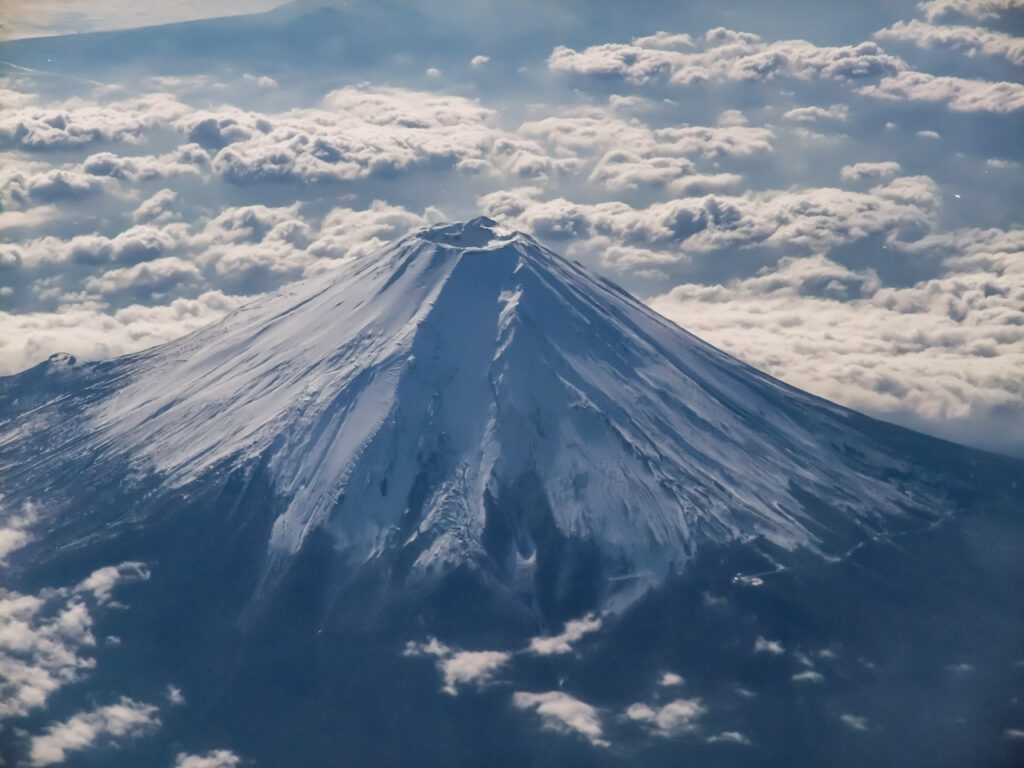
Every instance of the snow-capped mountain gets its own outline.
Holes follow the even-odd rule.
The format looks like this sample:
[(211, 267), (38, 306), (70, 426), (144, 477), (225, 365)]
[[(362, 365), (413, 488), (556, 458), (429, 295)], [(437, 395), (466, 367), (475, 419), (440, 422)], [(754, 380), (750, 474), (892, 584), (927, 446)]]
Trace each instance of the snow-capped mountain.
[[(27, 501), (73, 467), (81, 479), (117, 472), (129, 483), (158, 477), (161, 489), (200, 486), (209, 476), (262, 462), (281, 506), (266, 544), (268, 571), (296, 554), (312, 529), (329, 532), (340, 555), (354, 565), (401, 548), (417, 573), (471, 563), (520, 588), (534, 580), (542, 522), (549, 518), (561, 537), (598, 550), (604, 578), (641, 587), (661, 581), (672, 566), (682, 569), (702, 543), (761, 538), (784, 550), (805, 549), (824, 557), (836, 556), (867, 536), (952, 512), (948, 482), (937, 483), (933, 470), (865, 433), (868, 420), (780, 383), (698, 340), (605, 280), (561, 258), (532, 239), (483, 218), (419, 231), (368, 258), (258, 301), (183, 339), (111, 362), (82, 365), (58, 358), (4, 384), (2, 452), (9, 496)], [(104, 526), (146, 516), (144, 509), (101, 510), (88, 535), (104, 537)], [(60, 487), (48, 500), (53, 516), (76, 499)], [(531, 510), (516, 500), (532, 488)]]
[(264, 298), (185, 338), (112, 361), (81, 363), (61, 354), (0, 384), (0, 763), (45, 765), (59, 736), (69, 766), (206, 765), (532, 765), (912, 765), (1016, 764), (1021, 683), (1024, 469), (1021, 461), (975, 451), (875, 421), (786, 386), (698, 340), (602, 278), (486, 218), (423, 230), (338, 270)]

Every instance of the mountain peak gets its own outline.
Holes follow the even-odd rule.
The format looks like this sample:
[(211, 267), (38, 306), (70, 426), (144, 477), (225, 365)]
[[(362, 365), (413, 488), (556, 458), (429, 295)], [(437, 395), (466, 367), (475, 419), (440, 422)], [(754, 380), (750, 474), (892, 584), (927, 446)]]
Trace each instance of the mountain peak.
[(503, 244), (517, 237), (526, 237), (523, 233), (511, 231), (486, 216), (480, 216), (464, 222), (440, 224), (420, 230), (412, 236), (417, 239), (457, 248), (483, 248), (496, 244)]
[(702, 544), (759, 539), (781, 548), (833, 555), (889, 521), (931, 515), (941, 506), (924, 473), (859, 427), (851, 413), (773, 380), (695, 338), (611, 284), (488, 218), (430, 227), (332, 272), (272, 294), (181, 340), (75, 373), (84, 399), (69, 418), (57, 410), (75, 405), (71, 397), (52, 408), (27, 411), (15, 427), (44, 441), (56, 476), (107, 472), (106, 483), (129, 477), (158, 477), (164, 490), (200, 487), (225, 473), (263, 472), (276, 501), (267, 551), (271, 570), (298, 553), (312, 530), (327, 532), (346, 561), (355, 564), (394, 556), (422, 575), (474, 563), (506, 584), (524, 584), (569, 566), (568, 546), (596, 553), (619, 589), (655, 583), (692, 557)]

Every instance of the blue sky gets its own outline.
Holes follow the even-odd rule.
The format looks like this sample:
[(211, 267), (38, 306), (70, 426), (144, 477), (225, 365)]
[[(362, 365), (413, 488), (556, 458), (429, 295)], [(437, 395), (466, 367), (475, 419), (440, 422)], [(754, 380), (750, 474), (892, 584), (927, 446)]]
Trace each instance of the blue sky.
[[(548, 245), (608, 275), (696, 334), (796, 386), (880, 417), (973, 444), (1020, 452), (1024, 430), (1024, 243), (1020, 180), (1024, 129), (1024, 5), (1018, 0), (946, 0), (881, 3), (740, 3), (521, 2), (504, 3), (297, 3), (263, 14), (170, 27), (1, 43), (0, 180), (0, 373), (15, 373), (60, 350), (95, 360), (166, 341), (212, 320), (265, 291), (365, 256), (376, 245), (427, 223), (486, 214), (536, 235)], [(65, 2), (9, 5), (4, 21), (8, 38), (109, 30), (268, 10), (270, 3), (150, 4)]]

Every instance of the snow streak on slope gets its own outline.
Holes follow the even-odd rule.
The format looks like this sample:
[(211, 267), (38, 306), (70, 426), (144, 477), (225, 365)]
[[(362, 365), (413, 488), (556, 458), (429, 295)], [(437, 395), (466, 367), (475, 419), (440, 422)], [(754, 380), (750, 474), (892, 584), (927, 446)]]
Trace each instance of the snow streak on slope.
[[(620, 572), (656, 580), (692, 555), (699, 542), (762, 536), (781, 547), (833, 551), (828, 528), (884, 527), (886, 520), (924, 509), (929, 479), (857, 430), (848, 411), (787, 387), (699, 341), (611, 284), (546, 250), (526, 234), (508, 232), (487, 218), (422, 231), (335, 272), (277, 293), (183, 339), (122, 360), (107, 377), (111, 393), (100, 396), (56, 450), (110, 463), (130, 458), (136, 473), (158, 473), (171, 485), (182, 487), (224, 468), (266, 458), (276, 491), (288, 505), (274, 524), (269, 548), (276, 559), (296, 553), (310, 530), (324, 525), (353, 563), (363, 562), (394, 546), (413, 547), (420, 571), (484, 558), (488, 511), (528, 480), (538, 484), (560, 534), (594, 544)], [(517, 531), (511, 570), (529, 573), (535, 545), (523, 528)], [(841, 520), (824, 520), (804, 508), (807, 497), (824, 498)], [(920, 481), (888, 482), (893, 472)], [(31, 429), (28, 415), (18, 429)]]

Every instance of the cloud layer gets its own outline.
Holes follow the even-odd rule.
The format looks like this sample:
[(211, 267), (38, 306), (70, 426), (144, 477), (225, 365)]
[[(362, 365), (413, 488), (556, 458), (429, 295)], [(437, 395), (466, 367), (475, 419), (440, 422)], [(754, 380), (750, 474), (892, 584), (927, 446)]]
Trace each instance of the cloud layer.
[[(485, 46), (403, 84), (351, 83), (298, 92), (286, 73), (239, 72), (232, 76), (154, 74), (130, 84), (85, 83), (70, 94), (30, 73), (11, 74), (0, 83), (0, 150), (0, 323), (0, 374), (14, 373), (62, 351), (88, 361), (129, 352), (181, 336), (287, 283), (364, 258), (378, 245), (428, 223), (486, 213), (615, 278), (680, 324), (776, 376), (839, 402), (951, 437), (1007, 450), (1024, 450), (1004, 426), (1024, 423), (1019, 326), (1019, 192), (1012, 175), (1022, 159), (1010, 125), (1024, 105), (1019, 39), (976, 21), (1016, 12), (1016, 1), (946, 0), (921, 4), (921, 18), (889, 22), (870, 39), (826, 45), (716, 26), (703, 32), (658, 28), (630, 39), (551, 47), (509, 74), (509, 62)], [(947, 63), (934, 73), (914, 59), (923, 50)]]

